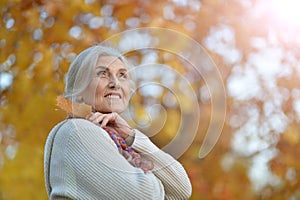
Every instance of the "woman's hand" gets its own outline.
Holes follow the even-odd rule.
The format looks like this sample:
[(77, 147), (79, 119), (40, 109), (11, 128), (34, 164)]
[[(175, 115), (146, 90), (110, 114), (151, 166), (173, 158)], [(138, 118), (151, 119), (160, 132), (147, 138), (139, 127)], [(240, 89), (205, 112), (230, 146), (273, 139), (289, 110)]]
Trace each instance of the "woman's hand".
[(98, 112), (96, 112), (89, 116), (88, 120), (94, 123), (95, 124), (99, 125), (99, 123), (102, 128), (111, 128), (115, 130), (119, 135), (125, 139), (129, 136), (134, 137), (132, 129), (128, 124), (119, 114), (114, 112), (105, 114)]

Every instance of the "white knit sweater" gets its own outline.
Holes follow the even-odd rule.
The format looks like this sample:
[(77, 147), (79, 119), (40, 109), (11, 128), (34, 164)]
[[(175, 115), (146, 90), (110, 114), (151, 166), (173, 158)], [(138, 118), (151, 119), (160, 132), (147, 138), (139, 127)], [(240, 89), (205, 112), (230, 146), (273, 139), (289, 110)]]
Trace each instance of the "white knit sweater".
[(133, 167), (119, 152), (115, 144), (107, 133), (103, 129), (84, 119), (68, 119), (55, 126), (50, 133), (46, 141), (44, 159), (44, 172), (47, 192), (50, 199), (83, 199), (92, 200), (96, 199), (129, 200), (136, 200), (182, 199), (188, 199), (191, 194), (191, 185), (188, 177), (182, 165), (168, 154), (162, 151), (151, 142), (149, 138), (137, 130), (132, 147), (143, 156), (146, 156), (153, 161), (155, 168), (150, 172), (145, 173), (139, 168)]

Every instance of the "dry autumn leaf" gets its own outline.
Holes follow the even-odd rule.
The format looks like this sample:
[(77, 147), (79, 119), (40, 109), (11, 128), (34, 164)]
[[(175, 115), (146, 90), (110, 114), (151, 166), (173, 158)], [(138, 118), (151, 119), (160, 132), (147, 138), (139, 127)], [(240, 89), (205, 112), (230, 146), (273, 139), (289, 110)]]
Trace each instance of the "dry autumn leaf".
[(91, 114), (92, 110), (92, 107), (89, 105), (83, 103), (79, 103), (73, 102), (62, 96), (58, 96), (56, 99), (57, 101), (57, 105), (63, 110), (69, 114), (78, 117), (86, 118), (87, 116)]

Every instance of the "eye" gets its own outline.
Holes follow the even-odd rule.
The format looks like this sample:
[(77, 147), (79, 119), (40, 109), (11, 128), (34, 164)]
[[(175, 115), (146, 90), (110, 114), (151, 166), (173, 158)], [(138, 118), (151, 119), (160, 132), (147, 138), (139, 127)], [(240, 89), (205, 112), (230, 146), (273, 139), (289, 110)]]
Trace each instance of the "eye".
[(127, 73), (120, 73), (119, 77), (123, 79), (127, 79), (128, 77)]
[(97, 72), (97, 76), (100, 77), (106, 77), (107, 76), (107, 72), (104, 70)]

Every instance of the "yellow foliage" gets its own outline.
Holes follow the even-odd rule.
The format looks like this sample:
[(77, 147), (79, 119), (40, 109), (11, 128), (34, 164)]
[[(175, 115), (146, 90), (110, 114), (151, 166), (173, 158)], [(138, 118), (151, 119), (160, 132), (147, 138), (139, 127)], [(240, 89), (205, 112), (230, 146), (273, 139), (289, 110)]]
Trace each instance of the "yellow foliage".
[(294, 145), (299, 143), (300, 136), (299, 129), (298, 127), (290, 126), (290, 128), (289, 126), (283, 135), (283, 137), (290, 145)]
[(167, 116), (167, 120), (165, 124), (165, 126), (162, 131), (163, 136), (165, 134), (168, 140), (174, 137), (178, 132), (180, 125), (180, 121), (181, 121), (180, 117), (181, 117), (180, 113), (176, 110), (169, 109)]
[[(0, 115), (1, 123), (14, 125), (16, 132), (16, 141), (19, 145), (16, 156), (12, 161), (4, 157), (4, 166), (0, 170), (0, 199), (18, 200), (47, 199), (44, 183), (43, 170), (43, 150), (47, 135), (54, 125), (65, 118), (66, 114), (56, 106), (55, 98), (63, 93), (64, 84), (63, 79), (71, 60), (67, 55), (73, 55), (77, 54), (86, 47), (99, 43), (116, 33), (135, 28), (125, 23), (130, 18), (139, 18), (138, 27), (155, 26), (161, 28), (170, 28), (184, 34), (192, 35), (196, 41), (202, 42), (205, 35), (211, 31), (210, 27), (220, 23), (229, 23), (237, 31), (242, 31), (248, 16), (231, 12), (239, 10), (238, 1), (200, 1), (200, 10), (195, 11), (193, 5), (180, 5), (180, 3), (194, 3), (198, 1), (151, 1), (137, 0), (115, 1), (95, 1), (88, 3), (83, 0), (52, 1), (30, 0), (26, 1), (18, 0), (0, 0), (0, 65), (13, 53), (17, 61), (7, 70), (15, 75), (11, 88), (1, 93), (0, 104)], [(250, 182), (247, 178), (248, 163), (241, 159), (245, 166), (233, 166), (231, 171), (225, 173), (220, 166), (223, 156), (231, 149), (230, 139), (232, 135), (232, 128), (224, 130), (222, 141), (217, 144), (209, 157), (202, 160), (196, 158), (199, 149), (201, 137), (205, 133), (210, 120), (212, 106), (209, 102), (201, 105), (201, 123), (196, 140), (181, 159), (189, 174), (193, 185), (193, 195), (191, 199), (261, 199), (250, 188)], [(176, 96), (179, 107), (166, 109), (167, 119), (161, 131), (152, 138), (157, 144), (162, 146), (174, 138), (181, 124), (181, 118), (183, 114), (189, 115), (199, 106), (190, 94), (192, 88), (187, 87), (199, 88), (197, 80), (193, 79), (191, 84), (182, 89), (179, 80), (175, 80), (173, 91)], [(286, 130), (277, 146), (284, 158), (273, 166), (274, 172), (285, 179), (287, 165), (293, 165), (298, 172), (300, 168), (298, 160), (299, 152), (295, 146), (299, 144), (300, 136), (297, 126), (291, 126)], [(173, 55), (164, 63), (164, 56), (159, 57), (159, 62), (171, 67), (180, 75), (185, 75), (186, 69), (183, 62), (175, 54), (188, 47), (188, 38), (183, 37), (179, 38), (167, 35), (160, 35), (161, 43), (173, 52), (167, 52)], [(138, 122), (149, 122), (149, 115), (144, 106), (148, 99), (137, 94), (132, 101)], [(290, 186), (290, 182), (284, 182), (284, 193), (279, 190), (275, 192), (276, 198), (293, 198), (300, 186), (299, 181)], [(91, 29), (88, 22), (84, 22), (79, 18), (88, 13), (92, 17), (101, 17), (107, 21), (97, 29)], [(239, 32), (244, 44), (252, 40), (250, 27), (246, 32)], [(69, 34), (70, 28), (76, 26), (81, 27), (80, 37), (74, 38)], [(111, 16), (104, 16), (100, 11), (108, 4), (114, 8)], [(225, 66), (222, 59), (216, 55), (220, 60), (220, 71), (227, 73), (223, 76), (229, 76), (230, 67)], [(41, 38), (34, 39), (33, 35), (36, 28), (43, 32)], [(10, 17), (15, 20), (12, 27), (7, 29), (6, 19)], [(153, 130), (161, 124), (162, 119), (159, 117), (153, 121)], [(213, 113), (216, 118), (222, 118), (223, 112)], [(110, 26), (112, 18), (117, 24), (113, 30)], [(52, 20), (53, 24), (46, 26), (43, 20)], [(194, 29), (188, 29), (185, 22), (190, 22), (191, 27), (195, 25)], [(140, 62), (143, 53), (135, 55)], [(249, 52), (254, 46), (244, 48)], [(156, 100), (163, 100), (163, 93)], [(245, 11), (240, 8), (240, 13), (250, 13)], [(268, 188), (268, 194), (272, 193), (273, 189)], [(223, 16), (224, 12), (231, 15)], [(235, 102), (229, 102), (229, 107)], [(3, 104), (2, 99), (8, 100)], [(242, 25), (238, 25), (241, 18)], [(0, 139), (0, 152), (2, 143)]]

